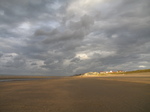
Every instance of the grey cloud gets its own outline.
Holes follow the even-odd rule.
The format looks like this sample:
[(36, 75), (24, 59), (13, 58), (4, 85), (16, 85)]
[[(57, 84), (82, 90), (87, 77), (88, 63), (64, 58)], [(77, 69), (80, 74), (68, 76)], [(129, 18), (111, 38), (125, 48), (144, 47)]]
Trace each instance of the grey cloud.
[(18, 56), (14, 58), (11, 59), (13, 60), (8, 61), (4, 66), (6, 67), (19, 68), (24, 66), (25, 65), (25, 61), (22, 57)]
[(33, 66), (37, 65), (37, 63), (31, 63), (32, 67)]
[(84, 36), (83, 31), (79, 31), (81, 30), (77, 31), (66, 31), (62, 33), (59, 33), (52, 37), (49, 37), (42, 42), (46, 44), (53, 43), (61, 41), (66, 41), (74, 39), (74, 40), (78, 39), (82, 39)]
[(94, 24), (94, 20), (93, 17), (92, 17), (88, 15), (85, 15), (81, 17), (80, 21), (74, 22), (75, 21), (70, 21), (70, 28), (79, 29), (86, 28), (84, 29), (89, 29), (91, 25), (92, 26)]
[[(3, 11), (3, 14), (0, 15), (1, 18), (0, 23), (5, 24), (3, 23), (10, 25), (8, 26), (18, 24), (19, 22), (26, 21), (31, 21), (32, 23), (40, 21), (42, 19), (39, 17), (44, 16), (40, 14), (50, 14), (55, 16), (55, 10), (52, 8), (48, 9), (47, 7), (51, 7), (52, 6), (50, 5), (55, 3), (55, 0), (34, 0), (30, 1), (20, 0), (1, 0), (0, 3), (0, 8), (1, 6), (0, 10)], [(54, 20), (53, 16), (49, 17), (46, 19), (52, 19)], [(45, 19), (44, 17), (41, 18)]]
[(3, 55), (3, 53), (0, 53), (0, 57), (4, 56)]
[(82, 61), (78, 58), (74, 58), (70, 61), (73, 62), (75, 62), (76, 63), (80, 61)]
[[(0, 0), (0, 44), (1, 50), (0, 55), (1, 59), (8, 60), (5, 62), (4, 60), (0, 60), (0, 69), (5, 73), (23, 74), (28, 73), (35, 73), (59, 75), (69, 75), (93, 71), (114, 70), (120, 69), (125, 70), (139, 69), (141, 65), (143, 67), (149, 68), (150, 66), (147, 62), (149, 62), (150, 42), (150, 15), (149, 17), (150, 10), (149, 6), (150, 2), (149, 0), (120, 0), (104, 1), (96, 5), (93, 0), (91, 5), (89, 5), (82, 3), (84, 1), (75, 0), (77, 1), (69, 0), (34, 0), (30, 1), (20, 0)], [(71, 12), (67, 11), (69, 6), (77, 2), (77, 4), (84, 6), (79, 6), (73, 7)], [(17, 57), (11, 56), (11, 52), (17, 54)], [(84, 60), (84, 55), (88, 56)], [(24, 28), (19, 28), (20, 25)], [(81, 57), (76, 57), (81, 54)], [(88, 10), (85, 10), (87, 6)], [(10, 57), (13, 60), (9, 60)], [(91, 7), (89, 6), (94, 5)], [(8, 57), (7, 52), (9, 55)]]
[(41, 30), (43, 29), (39, 29), (35, 31), (34, 35), (37, 36), (47, 36), (51, 35), (52, 36), (57, 34), (58, 33), (60, 32), (56, 29), (51, 29), (53, 30), (49, 29), (48, 31)]

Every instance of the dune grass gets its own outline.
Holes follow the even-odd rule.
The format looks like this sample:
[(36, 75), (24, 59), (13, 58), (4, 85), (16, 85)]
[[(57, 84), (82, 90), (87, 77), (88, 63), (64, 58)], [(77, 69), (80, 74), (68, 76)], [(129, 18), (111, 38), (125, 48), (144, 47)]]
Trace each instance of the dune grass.
[(144, 70), (140, 70), (130, 71), (125, 72), (127, 73), (139, 73), (146, 72), (150, 72), (150, 69), (142, 69)]

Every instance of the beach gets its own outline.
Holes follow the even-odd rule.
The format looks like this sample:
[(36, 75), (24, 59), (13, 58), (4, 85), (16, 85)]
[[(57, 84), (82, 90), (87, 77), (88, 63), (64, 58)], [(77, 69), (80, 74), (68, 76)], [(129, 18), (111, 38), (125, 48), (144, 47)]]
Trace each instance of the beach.
[(150, 105), (150, 79), (149, 75), (130, 75), (124, 76), (117, 76), (95, 77), (71, 77), (55, 78), (49, 79), (51, 78), (44, 79), (17, 81), (12, 81), (0, 82), (0, 112), (149, 112), (150, 110), (149, 103)]

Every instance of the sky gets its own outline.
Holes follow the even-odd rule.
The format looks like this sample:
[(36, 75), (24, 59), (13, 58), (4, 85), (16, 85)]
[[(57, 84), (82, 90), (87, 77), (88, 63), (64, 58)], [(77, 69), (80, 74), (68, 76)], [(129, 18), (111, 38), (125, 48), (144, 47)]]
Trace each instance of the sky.
[(0, 0), (0, 74), (19, 75), (44, 75), (67, 76), (89, 72), (97, 72), (111, 70), (125, 70), (125, 71), (141, 69), (149, 69), (150, 67), (150, 0)]

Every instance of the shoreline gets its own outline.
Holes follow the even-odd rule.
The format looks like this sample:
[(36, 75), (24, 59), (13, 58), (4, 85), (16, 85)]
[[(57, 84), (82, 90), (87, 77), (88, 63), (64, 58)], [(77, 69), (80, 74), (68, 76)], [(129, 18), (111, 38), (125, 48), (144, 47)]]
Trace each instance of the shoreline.
[[(133, 112), (142, 111), (142, 112), (146, 111), (150, 111), (149, 105), (150, 101), (149, 97), (150, 95), (150, 84), (146, 83), (133, 82), (139, 80), (146, 81), (150, 78), (146, 78), (142, 77), (138, 78), (126, 77), (128, 78), (118, 77), (65, 77), (63, 78), (51, 79), (41, 80), (19, 81), (1, 82), (0, 87), (1, 92), (0, 93), (0, 111), (3, 112), (93, 112), (91, 111), (98, 112), (122, 112), (120, 111), (127, 112), (131, 111)], [(124, 79), (127, 81), (120, 81)]]

